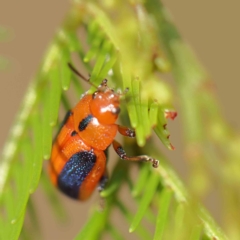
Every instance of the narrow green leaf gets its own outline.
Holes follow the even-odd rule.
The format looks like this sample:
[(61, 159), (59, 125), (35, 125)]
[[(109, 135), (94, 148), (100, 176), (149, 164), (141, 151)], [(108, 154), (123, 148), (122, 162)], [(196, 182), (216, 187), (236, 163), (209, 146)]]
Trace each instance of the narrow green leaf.
[(200, 217), (202, 222), (204, 226), (204, 234), (210, 238), (211, 239), (216, 239), (223, 240), (227, 239), (227, 238), (220, 228), (217, 226), (215, 222), (212, 218), (208, 213), (204, 207), (201, 207), (200, 210)]
[(122, 72), (122, 76), (123, 86), (124, 89), (129, 88), (129, 91), (126, 96), (126, 99), (128, 99), (127, 105), (128, 111), (129, 116), (131, 124), (133, 128), (137, 128), (136, 127), (138, 123), (138, 119), (136, 109), (134, 103), (134, 94), (131, 81), (131, 76), (129, 72), (127, 67), (124, 64), (120, 66)]
[(137, 115), (137, 121), (138, 123), (136, 127), (135, 126), (136, 135), (136, 139), (138, 143), (139, 146), (143, 146), (145, 142), (144, 134), (144, 130), (142, 124), (141, 125), (142, 117), (141, 105), (140, 98), (140, 81), (137, 79), (133, 79), (132, 82), (132, 95), (134, 103), (135, 110)]
[[(119, 201), (117, 199), (115, 204), (126, 219), (127, 219), (128, 223), (132, 223), (131, 222), (133, 218), (133, 216), (130, 210), (126, 208), (126, 206), (121, 202)], [(143, 239), (143, 240), (147, 239), (151, 239), (152, 238), (151, 233), (147, 230), (145, 226), (140, 223), (138, 228), (136, 230), (137, 235), (141, 238), (139, 239)]]
[(119, 171), (114, 172), (113, 176), (112, 177), (109, 185), (101, 192), (101, 196), (103, 197), (107, 197), (113, 195), (114, 193), (119, 187), (123, 182), (123, 177), (125, 176), (126, 178), (126, 173), (123, 171), (125, 171), (124, 169), (119, 167), (118, 170)]
[(61, 79), (62, 89), (65, 90), (69, 89), (71, 80), (71, 72), (68, 66), (68, 64), (70, 61), (70, 53), (67, 48), (64, 47), (61, 49), (59, 63), (60, 79)]
[(2, 227), (2, 231), (0, 231), (0, 239), (6, 239), (5, 236), (6, 229), (5, 224), (6, 226), (6, 220), (4, 218), (3, 214), (4, 210), (2, 208), (2, 202), (0, 205), (1, 216), (0, 217), (0, 226)]
[(115, 53), (113, 49), (110, 52), (109, 56), (106, 56), (109, 58), (105, 64), (100, 72), (99, 77), (100, 79), (104, 79), (107, 75), (109, 71), (110, 70), (111, 70), (113, 66), (117, 59), (116, 53)]
[[(147, 208), (144, 214), (144, 218), (150, 223), (154, 225), (155, 225), (156, 219), (156, 215), (152, 212), (155, 210), (151, 208)], [(136, 204), (138, 207), (141, 201), (142, 196), (141, 196), (137, 198), (136, 200)]]
[[(98, 52), (99, 47), (96, 46), (97, 47), (94, 47), (90, 48), (90, 49), (87, 53), (84, 58), (84, 62), (88, 62), (92, 59), (97, 55), (97, 50)], [(98, 44), (100, 47), (100, 45), (102, 41), (102, 39), (98, 39)]]
[(35, 104), (37, 96), (36, 85), (34, 81), (29, 87), (28, 89), (25, 97), (22, 104), (21, 109), (18, 114), (13, 127), (12, 128), (11, 132), (2, 152), (0, 164), (0, 197), (4, 189), (6, 183), (9, 178), (9, 172), (10, 172), (13, 161), (18, 152), (19, 144), (20, 141), (27, 124), (27, 120), (30, 113), (34, 104)]
[(105, 189), (100, 193), (101, 197), (105, 197), (104, 198), (109, 196), (113, 194), (119, 187), (122, 183), (121, 181), (112, 181), (111, 185)]
[(88, 34), (87, 38), (87, 42), (90, 43), (94, 42), (94, 39), (95, 41), (97, 34), (98, 36), (101, 31), (99, 28), (99, 23), (95, 20), (97, 19), (92, 19), (92, 21), (90, 21), (87, 27), (87, 34)]
[(15, 171), (16, 177), (17, 177), (15, 183), (17, 199), (16, 203), (14, 205), (15, 210), (14, 217), (11, 221), (19, 221), (17, 220), (21, 217), (20, 216), (24, 215), (30, 191), (29, 192), (30, 186), (30, 182), (32, 178), (33, 170), (32, 172), (33, 166), (32, 156), (34, 155), (33, 147), (31, 146), (30, 139), (25, 138), (21, 141), (23, 141), (21, 151), (23, 155), (23, 163), (16, 164), (19, 166)]
[(89, 32), (88, 30), (87, 42), (94, 48), (100, 48), (99, 41), (100, 40), (101, 40), (100, 44), (102, 41), (102, 40), (106, 39), (106, 37), (103, 31), (99, 28), (99, 24), (98, 23), (94, 26), (96, 26), (95, 30), (93, 29)]
[(60, 69), (60, 60), (58, 55), (58, 59), (56, 59), (48, 75), (48, 79), (50, 83), (49, 98), (49, 108), (50, 112), (49, 121), (50, 126), (54, 126), (56, 124), (58, 117), (59, 108), (61, 96), (61, 92), (60, 75), (59, 73)]
[(42, 154), (42, 147), (41, 149), (42, 141), (42, 131), (41, 124), (40, 120), (39, 115), (37, 112), (37, 110), (36, 110), (32, 113), (31, 118), (32, 134), (33, 138), (34, 150), (33, 159), (32, 178), (30, 183), (30, 187), (29, 189), (30, 193), (33, 193), (37, 187), (41, 176), (42, 168), (42, 159), (43, 161)]
[(92, 19), (87, 26), (87, 31), (88, 37), (87, 41), (89, 42), (92, 38), (93, 39), (97, 31), (99, 31), (99, 25), (97, 21), (95, 20), (97, 19)]
[(134, 79), (131, 81), (132, 93), (133, 98), (135, 106), (135, 107), (137, 111), (138, 121), (141, 117), (140, 101), (140, 81), (138, 79)]
[(140, 171), (138, 175), (138, 178), (135, 184), (134, 185), (132, 192), (132, 195), (135, 197), (139, 196), (140, 194), (143, 190), (146, 185), (147, 181), (148, 183), (149, 170), (149, 166), (146, 165), (148, 164), (144, 164), (143, 166), (142, 164)]
[(125, 180), (127, 184), (129, 189), (130, 189), (131, 192), (133, 188), (133, 184), (134, 184), (130, 176), (128, 175), (127, 174)]
[(142, 145), (139, 146), (144, 146), (146, 141), (146, 138), (150, 137), (151, 133), (151, 129), (149, 119), (148, 101), (148, 99), (143, 99), (141, 96), (141, 120), (142, 118), (141, 124), (143, 127), (144, 133)]
[(158, 103), (154, 101), (155, 102), (151, 103), (149, 113), (149, 117), (150, 125), (153, 127), (155, 127), (157, 124), (158, 108)]
[(154, 209), (147, 209), (145, 215), (146, 220), (153, 224), (154, 226), (156, 221), (156, 216), (154, 212)]
[[(31, 226), (28, 226), (26, 235), (30, 236), (29, 237), (29, 239), (33, 239), (33, 237), (37, 235), (39, 237), (36, 239), (42, 239), (42, 235), (41, 232), (39, 219), (38, 215), (36, 211), (36, 206), (34, 204), (34, 199), (33, 201), (30, 197), (28, 203), (27, 208), (27, 212), (29, 216), (29, 220), (30, 219), (32, 220), (27, 223)], [(26, 229), (25, 224), (23, 228), (24, 229)], [(26, 239), (24, 238), (23, 238), (24, 240)]]
[[(181, 239), (184, 239), (183, 236), (185, 232), (184, 228), (185, 212), (185, 205), (183, 203), (179, 203), (175, 211), (174, 226), (174, 231), (172, 233), (173, 239), (180, 239), (180, 236), (182, 236)], [(192, 226), (189, 222), (189, 229)], [(187, 218), (186, 220), (188, 220)]]
[(41, 177), (41, 184), (45, 192), (51, 206), (51, 208), (55, 214), (57, 218), (61, 220), (65, 220), (67, 217), (67, 213), (65, 209), (66, 208), (63, 208), (58, 195), (57, 196), (57, 192), (58, 190), (50, 183), (50, 179), (49, 175), (47, 175), (45, 171), (43, 171)]
[(42, 122), (42, 136), (43, 136), (42, 140), (42, 144), (43, 150), (42, 148), (43, 157), (46, 161), (47, 160), (49, 159), (51, 154), (52, 140), (52, 128), (50, 125), (50, 121), (49, 123), (50, 117), (51, 106), (49, 103), (49, 98), (48, 91), (47, 87), (46, 87), (43, 92), (43, 99), (44, 103), (42, 107), (43, 107)]
[(112, 43), (116, 49), (119, 49), (120, 43), (119, 44), (119, 39), (116, 35), (114, 29), (115, 31), (115, 27), (110, 19), (106, 14), (106, 12), (105, 12), (95, 4), (92, 4), (90, 1), (87, 6), (90, 14), (95, 16), (95, 19), (101, 29), (104, 31), (105, 37), (109, 38)]
[(164, 189), (161, 194), (159, 204), (158, 216), (157, 219), (155, 232), (154, 236), (154, 240), (161, 240), (162, 238), (165, 226), (167, 223), (168, 209), (169, 209), (172, 193), (172, 191), (168, 189)]
[(5, 188), (5, 190), (2, 196), (2, 203), (3, 209), (0, 210), (2, 210), (4, 214), (1, 213), (1, 217), (2, 221), (3, 224), (0, 232), (1, 232), (3, 238), (1, 239), (9, 239), (11, 228), (11, 222), (14, 217), (14, 206), (15, 202), (14, 201), (15, 197), (13, 191), (13, 190), (8, 184)]
[[(143, 124), (139, 124), (135, 129), (136, 134), (136, 138), (138, 145), (142, 147), (143, 145), (144, 147), (145, 142), (144, 133), (144, 129), (142, 125)], [(141, 119), (140, 117), (139, 119)], [(140, 123), (140, 120), (139, 121)]]
[(133, 232), (136, 229), (144, 215), (145, 212), (151, 202), (156, 191), (156, 189), (159, 183), (159, 179), (157, 174), (153, 173), (152, 174), (149, 179), (149, 180), (146, 184), (147, 188), (146, 186), (145, 192), (139, 204), (139, 207), (137, 212), (132, 222), (130, 227), (129, 232)]
[(173, 150), (173, 147), (169, 139), (170, 134), (166, 127), (167, 125), (167, 121), (165, 117), (164, 109), (159, 109), (158, 114), (158, 123), (156, 128), (154, 128), (155, 133), (156, 133), (162, 142), (168, 149)]
[(116, 228), (111, 225), (107, 227), (107, 230), (110, 234), (112, 238), (112, 239), (117, 240), (124, 240), (124, 238), (121, 234)]
[(62, 103), (64, 108), (65, 108), (66, 111), (70, 110), (72, 107), (66, 95), (66, 93), (63, 93), (61, 97), (61, 103)]
[(71, 76), (71, 77), (73, 85), (74, 85), (74, 89), (77, 95), (77, 97), (81, 98), (79, 97), (85, 92), (80, 82), (84, 80), (78, 78), (73, 72)]
[(5, 209), (4, 212), (7, 214), (4, 217), (0, 216), (3, 225), (1, 225), (1, 239), (18, 239), (23, 223), (24, 218), (24, 214), (20, 214), (22, 215), (18, 217), (17, 221), (14, 217), (15, 217), (16, 205), (16, 198), (13, 194), (13, 190), (11, 186), (7, 186), (3, 195), (3, 202), (2, 202)]
[(17, 221), (12, 224), (10, 229), (11, 231), (8, 237), (9, 238), (4, 238), (7, 239), (18, 239), (21, 232), (22, 226), (23, 226), (24, 218), (25, 214), (23, 212), (22, 214), (18, 219)]
[(70, 52), (78, 52), (82, 50), (82, 49), (79, 38), (78, 37), (75, 31), (74, 32), (70, 30), (68, 31), (62, 31), (63, 37), (68, 41), (64, 44), (66, 45)]
[(189, 240), (199, 240), (201, 239), (202, 229), (203, 231), (203, 226), (199, 224), (197, 224), (192, 230)]
[(98, 240), (100, 235), (102, 232), (105, 226), (106, 219), (108, 215), (109, 211), (108, 209), (103, 209), (105, 210), (101, 212), (95, 211), (94, 213), (90, 218), (81, 231), (76, 237), (75, 240), (89, 239), (94, 240)]
[(110, 42), (107, 40), (103, 42), (103, 46), (100, 49), (98, 53), (95, 65), (91, 75), (91, 82), (95, 83), (99, 83), (97, 82), (102, 79), (99, 78), (99, 74), (106, 60), (106, 56), (109, 52), (112, 46)]
[(101, 49), (101, 44), (102, 44), (104, 40), (104, 36), (102, 32), (99, 29), (94, 32), (94, 33), (88, 32), (88, 42), (89, 42), (91, 47), (85, 56), (83, 60), (84, 62), (88, 62), (95, 57), (99, 53), (99, 49)]

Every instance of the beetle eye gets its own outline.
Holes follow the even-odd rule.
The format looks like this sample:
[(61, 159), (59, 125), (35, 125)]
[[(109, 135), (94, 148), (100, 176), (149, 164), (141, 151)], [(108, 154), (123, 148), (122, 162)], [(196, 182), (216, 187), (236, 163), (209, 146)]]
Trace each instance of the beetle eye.
[(119, 108), (121, 107), (117, 107), (113, 109), (112, 112), (114, 114), (118, 115), (119, 114), (121, 109)]

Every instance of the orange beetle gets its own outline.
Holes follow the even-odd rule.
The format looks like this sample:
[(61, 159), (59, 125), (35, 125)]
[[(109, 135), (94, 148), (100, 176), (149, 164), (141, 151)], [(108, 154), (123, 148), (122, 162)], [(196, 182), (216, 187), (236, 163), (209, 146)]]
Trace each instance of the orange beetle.
[[(127, 156), (123, 148), (114, 138), (118, 132), (123, 135), (129, 137), (135, 137), (135, 131), (119, 125), (115, 123), (118, 117), (120, 110), (120, 94), (109, 88), (106, 79), (97, 87), (97, 90), (92, 94), (85, 93), (75, 107), (67, 113), (59, 133), (56, 138), (53, 144), (49, 167), (51, 181), (64, 193), (70, 197), (75, 199), (84, 200), (88, 198), (93, 192), (97, 185), (99, 185), (99, 191), (103, 190), (107, 181), (106, 164), (106, 157), (105, 150), (112, 144), (114, 149), (121, 159), (135, 161), (147, 161), (152, 162), (153, 167), (158, 167), (159, 161), (146, 155), (131, 157)], [(69, 67), (78, 75), (86, 81), (89, 81), (81, 75), (70, 63)]]

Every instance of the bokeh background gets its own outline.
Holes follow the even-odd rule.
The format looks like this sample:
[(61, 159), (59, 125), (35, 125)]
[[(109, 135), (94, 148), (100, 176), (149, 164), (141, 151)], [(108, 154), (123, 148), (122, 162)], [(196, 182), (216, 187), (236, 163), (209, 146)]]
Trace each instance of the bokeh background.
[[(70, 0), (32, 1), (28, 0), (22, 1), (13, 1), (1, 0), (0, 7), (0, 79), (1, 83), (0, 98), (1, 123), (0, 148), (2, 148), (28, 85), (38, 69), (40, 62), (47, 47), (62, 21), (71, 4)], [(187, 0), (183, 1), (163, 0), (168, 8), (177, 27), (187, 43), (191, 46), (200, 61), (207, 70), (214, 82), (215, 89), (223, 114), (230, 124), (239, 130), (240, 126), (240, 113), (239, 109), (240, 95), (239, 91), (240, 87), (240, 59), (240, 32), (239, 27), (240, 17), (239, 13), (240, 2), (236, 0), (226, 1), (208, 0), (196, 1)], [(59, 194), (71, 217), (69, 222), (65, 225), (59, 225), (48, 206), (40, 188), (33, 196), (37, 206), (37, 211), (41, 219), (41, 227), (43, 231), (43, 239), (72, 239), (86, 219), (88, 206), (98, 198), (96, 194), (86, 203), (79, 203), (68, 199)], [(176, 150), (167, 154), (181, 178), (185, 180), (185, 166), (182, 155), (182, 138), (180, 129), (181, 123), (181, 112), (178, 118), (170, 124), (171, 138)], [(218, 218), (218, 210), (214, 198), (210, 198), (205, 203), (210, 211), (221, 226), (221, 222)], [(9, 32), (5, 35), (3, 27)]]

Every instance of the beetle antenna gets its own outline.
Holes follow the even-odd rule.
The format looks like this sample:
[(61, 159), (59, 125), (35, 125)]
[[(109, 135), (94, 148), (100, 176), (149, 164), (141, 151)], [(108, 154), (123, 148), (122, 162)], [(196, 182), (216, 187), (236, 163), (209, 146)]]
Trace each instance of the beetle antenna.
[(118, 95), (121, 96), (125, 96), (126, 94), (129, 90), (128, 86), (123, 92), (118, 92)]
[(68, 62), (68, 65), (71, 70), (78, 76), (91, 85), (96, 88), (99, 88), (96, 86), (91, 82), (90, 83), (90, 78), (88, 79), (81, 74), (72, 64)]
[(125, 95), (129, 90), (129, 88), (128, 87), (124, 90), (123, 95)]

